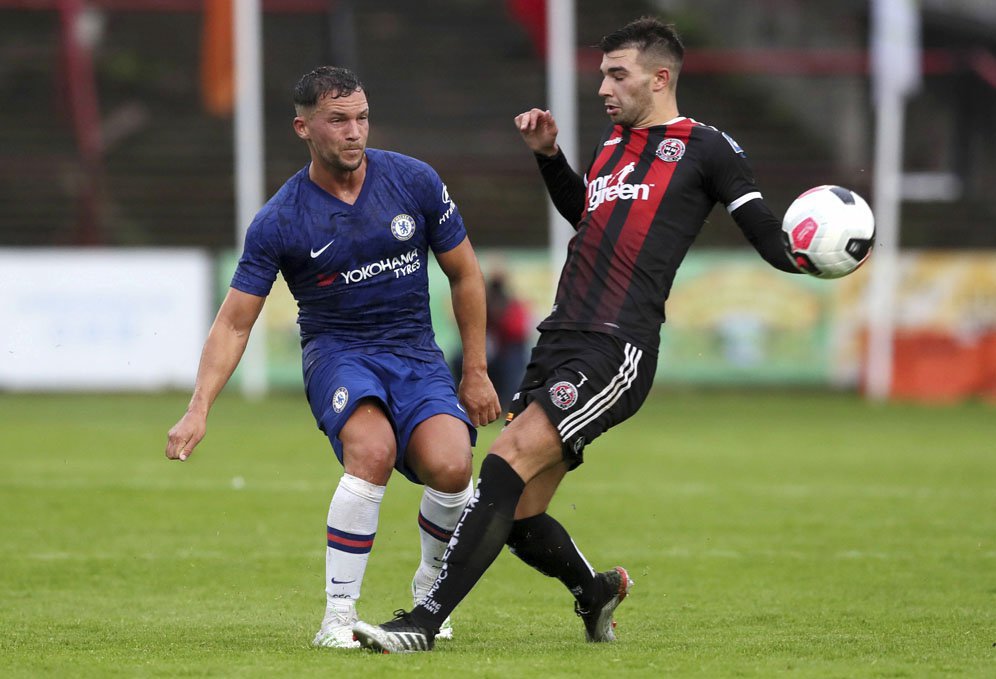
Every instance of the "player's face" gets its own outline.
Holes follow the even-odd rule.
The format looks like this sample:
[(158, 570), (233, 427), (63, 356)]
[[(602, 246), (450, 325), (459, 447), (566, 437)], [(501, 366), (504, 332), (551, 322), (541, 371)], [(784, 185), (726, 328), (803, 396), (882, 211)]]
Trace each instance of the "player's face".
[(308, 142), (314, 161), (319, 162), (327, 169), (335, 173), (356, 171), (362, 164), (369, 131), (369, 108), (364, 92), (359, 90), (345, 97), (322, 96), (309, 115), (295, 118), (295, 129), (300, 137)]
[(604, 100), (606, 113), (614, 123), (630, 127), (641, 127), (652, 118), (654, 107), (652, 92), (652, 83), (654, 74), (646, 70), (638, 61), (638, 50), (633, 47), (605, 53), (601, 63), (602, 81), (598, 93)]

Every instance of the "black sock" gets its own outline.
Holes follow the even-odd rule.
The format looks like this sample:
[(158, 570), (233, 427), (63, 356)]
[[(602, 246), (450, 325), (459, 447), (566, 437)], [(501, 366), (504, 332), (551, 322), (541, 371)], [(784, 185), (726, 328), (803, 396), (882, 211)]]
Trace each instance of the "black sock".
[(442, 568), (436, 580), (421, 602), (411, 613), (415, 624), (437, 631), (442, 622), (469, 592), (499, 554), (506, 541), (513, 522), (515, 509), (525, 485), (521, 478), (500, 456), (488, 454), (483, 461), (475, 494), (468, 504), (444, 554)]
[(507, 543), (511, 552), (527, 564), (543, 574), (560, 580), (584, 608), (596, 595), (596, 583), (591, 566), (580, 552), (562, 525), (550, 515), (544, 513), (514, 522)]

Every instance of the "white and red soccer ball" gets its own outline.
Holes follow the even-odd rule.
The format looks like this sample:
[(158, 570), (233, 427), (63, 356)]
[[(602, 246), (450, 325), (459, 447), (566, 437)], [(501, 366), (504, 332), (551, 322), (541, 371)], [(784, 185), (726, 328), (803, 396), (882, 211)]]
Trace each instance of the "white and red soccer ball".
[(823, 185), (808, 190), (795, 199), (786, 211), (782, 224), (782, 228), (787, 250), (795, 266), (805, 273), (821, 278), (838, 278), (849, 274), (855, 270), (868, 258), (874, 243), (875, 229), (874, 217), (867, 203), (856, 193), (848, 189), (832, 185)]

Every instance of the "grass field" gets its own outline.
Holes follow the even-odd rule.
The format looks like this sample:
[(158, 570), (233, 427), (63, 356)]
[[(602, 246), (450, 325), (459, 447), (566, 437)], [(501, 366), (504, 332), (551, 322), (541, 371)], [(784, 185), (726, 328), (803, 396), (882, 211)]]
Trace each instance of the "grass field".
[[(624, 564), (637, 581), (630, 598), (618, 609), (617, 644), (587, 645), (564, 588), (504, 553), (454, 616), (457, 638), (430, 654), (379, 656), (365, 652), (317, 650), (308, 646), (323, 612), (324, 526), (328, 503), (340, 471), (299, 394), (252, 404), (224, 394), (212, 414), (208, 436), (188, 463), (169, 463), (163, 457), (166, 431), (183, 411), (187, 396), (0, 396), (0, 598), (0, 677), (206, 676), (273, 677), (342, 676), (530, 676), (875, 677), (996, 676), (996, 406), (979, 404), (939, 408), (899, 405), (873, 408), (848, 395), (804, 393), (658, 391), (635, 418), (588, 447), (586, 464), (568, 477), (552, 509), (598, 569)], [(359, 612), (376, 622), (409, 603), (408, 584), (418, 558), (415, 519), (418, 490), (396, 475), (387, 494)], [(485, 445), (497, 431), (495, 424), (481, 435)]]

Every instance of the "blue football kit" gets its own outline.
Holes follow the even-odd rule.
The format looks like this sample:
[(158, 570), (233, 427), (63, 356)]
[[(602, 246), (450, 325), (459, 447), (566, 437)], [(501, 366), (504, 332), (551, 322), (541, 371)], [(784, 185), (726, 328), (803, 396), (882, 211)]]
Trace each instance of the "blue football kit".
[(376, 398), (383, 404), (397, 435), (397, 469), (413, 481), (420, 481), (404, 464), (404, 453), (415, 426), (435, 414), (449, 414), (467, 423), (473, 443), (477, 433), (458, 400), (450, 372), (434, 337), (429, 308), (427, 252), (444, 253), (461, 244), (467, 235), (461, 215), (436, 172), (426, 163), (394, 152), (366, 149), (367, 168), (364, 185), (352, 206), (327, 193), (310, 179), (307, 166), (290, 178), (258, 213), (247, 231), (244, 250), (231, 283), (232, 288), (257, 296), (267, 296), (279, 271), (297, 303), (306, 394), (319, 428), (328, 436), (341, 463), (343, 454), (339, 432), (361, 398)]

